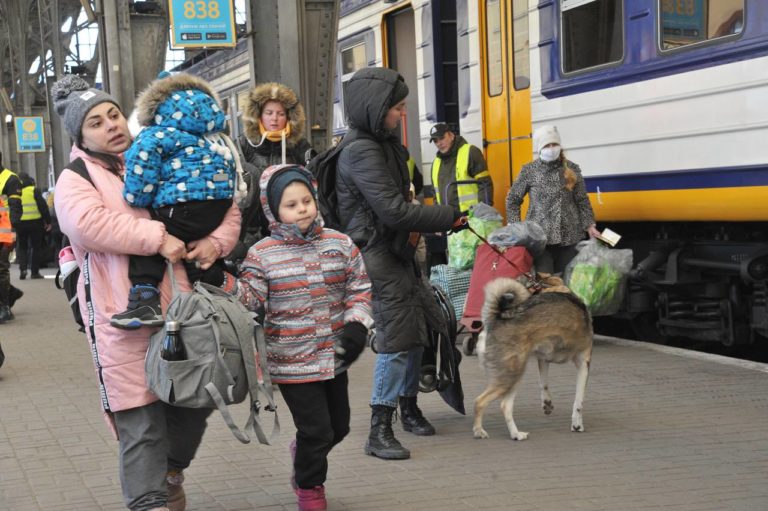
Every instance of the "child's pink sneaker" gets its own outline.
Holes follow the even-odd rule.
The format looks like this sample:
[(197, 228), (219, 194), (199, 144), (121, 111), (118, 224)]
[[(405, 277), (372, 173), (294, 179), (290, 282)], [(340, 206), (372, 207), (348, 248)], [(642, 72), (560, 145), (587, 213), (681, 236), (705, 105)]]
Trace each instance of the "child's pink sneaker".
[(324, 486), (320, 485), (310, 489), (306, 489), (298, 488), (296, 492), (298, 497), (298, 511), (327, 511), (327, 503), (324, 490)]

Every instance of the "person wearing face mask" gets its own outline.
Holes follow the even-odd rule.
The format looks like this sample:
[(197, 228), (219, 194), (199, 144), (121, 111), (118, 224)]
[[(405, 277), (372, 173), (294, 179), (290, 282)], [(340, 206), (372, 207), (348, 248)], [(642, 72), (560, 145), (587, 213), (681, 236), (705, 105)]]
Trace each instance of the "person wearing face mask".
[(248, 185), (248, 195), (242, 208), (243, 219), (240, 239), (241, 241), (229, 258), (235, 261), (241, 261), (249, 247), (258, 240), (269, 235), (268, 224), (259, 200), (260, 193), (259, 184), (260, 178), (265, 169), (273, 165), (284, 164), (296, 164), (304, 166), (317, 154), (304, 136), (306, 119), (303, 108), (295, 92), (287, 86), (279, 83), (269, 82), (258, 85), (249, 92), (243, 113), (243, 123), (244, 133), (239, 136), (238, 144), (243, 156), (244, 177)]
[(533, 137), (536, 159), (522, 167), (521, 171), (508, 193), (506, 200), (507, 219), (508, 223), (521, 221), (520, 209), (525, 195), (529, 195), (529, 206), (526, 219), (535, 222), (543, 228), (547, 235), (546, 250), (535, 259), (535, 266), (538, 272), (561, 273), (576, 253), (575, 245), (584, 238), (585, 232), (591, 239), (599, 234), (595, 224), (594, 215), (579, 166), (566, 158), (562, 149), (560, 134), (555, 126), (545, 125), (536, 130)]

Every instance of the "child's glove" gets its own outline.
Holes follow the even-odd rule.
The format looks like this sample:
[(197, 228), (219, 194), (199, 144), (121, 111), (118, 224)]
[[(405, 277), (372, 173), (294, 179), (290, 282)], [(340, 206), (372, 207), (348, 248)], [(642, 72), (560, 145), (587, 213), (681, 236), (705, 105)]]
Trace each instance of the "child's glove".
[(350, 365), (356, 360), (364, 349), (366, 344), (368, 331), (366, 327), (361, 323), (354, 321), (344, 324), (342, 332), (335, 344), (334, 348), (337, 358), (343, 361), (345, 365)]

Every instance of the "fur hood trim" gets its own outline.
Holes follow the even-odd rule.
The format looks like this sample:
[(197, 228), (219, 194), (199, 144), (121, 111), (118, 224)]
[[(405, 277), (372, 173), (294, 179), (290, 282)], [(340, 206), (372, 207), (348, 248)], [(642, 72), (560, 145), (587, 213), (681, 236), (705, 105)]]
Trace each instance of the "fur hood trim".
[(218, 95), (208, 82), (196, 76), (186, 73), (178, 73), (162, 78), (153, 81), (140, 93), (136, 101), (135, 111), (138, 122), (141, 126), (149, 126), (153, 124), (156, 110), (172, 93), (179, 90), (196, 89), (201, 91), (214, 98), (217, 104), (221, 107), (221, 102)]
[(304, 136), (305, 123), (306, 119), (304, 111), (294, 91), (287, 86), (279, 83), (271, 82), (259, 84), (249, 92), (248, 101), (243, 112), (243, 120), (246, 138), (253, 144), (258, 144), (262, 138), (259, 128), (259, 119), (264, 105), (269, 101), (277, 101), (283, 105), (286, 110), (291, 129), (291, 133), (286, 142), (289, 147), (295, 146)]

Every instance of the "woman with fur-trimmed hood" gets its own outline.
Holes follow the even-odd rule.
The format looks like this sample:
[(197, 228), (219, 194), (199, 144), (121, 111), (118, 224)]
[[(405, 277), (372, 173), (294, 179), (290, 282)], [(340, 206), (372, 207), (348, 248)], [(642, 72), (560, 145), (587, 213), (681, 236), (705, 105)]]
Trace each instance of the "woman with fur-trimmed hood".
[[(241, 234), (242, 248), (241, 257), (254, 242), (268, 234), (268, 223), (261, 208), (259, 200), (259, 180), (264, 170), (272, 165), (289, 163), (306, 165), (315, 154), (310, 144), (304, 137), (305, 124), (306, 120), (304, 110), (293, 90), (287, 86), (279, 83), (271, 82), (260, 84), (250, 91), (243, 115), (244, 134), (239, 137), (238, 142), (245, 161), (245, 178), (248, 185), (248, 194), (243, 211), (243, 221)], [(241, 259), (235, 255), (234, 259)]]

